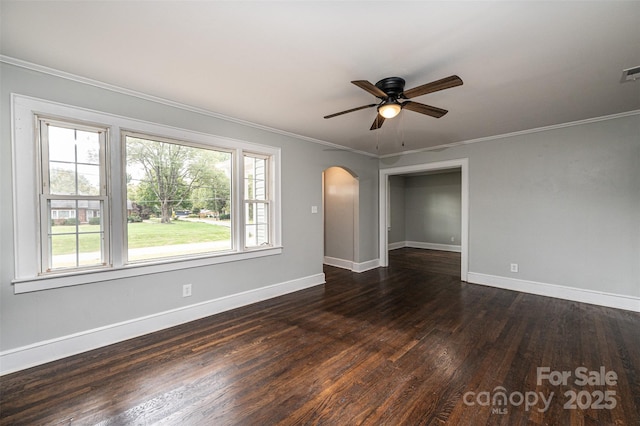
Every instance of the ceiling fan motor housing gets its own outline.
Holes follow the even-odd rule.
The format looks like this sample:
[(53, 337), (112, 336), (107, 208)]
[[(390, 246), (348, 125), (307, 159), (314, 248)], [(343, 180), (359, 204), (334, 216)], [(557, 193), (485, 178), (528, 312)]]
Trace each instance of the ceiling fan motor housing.
[(388, 77), (390, 78), (385, 78), (377, 82), (375, 85), (377, 87), (387, 94), (390, 98), (397, 99), (402, 92), (404, 91), (405, 81), (404, 79), (397, 77)]

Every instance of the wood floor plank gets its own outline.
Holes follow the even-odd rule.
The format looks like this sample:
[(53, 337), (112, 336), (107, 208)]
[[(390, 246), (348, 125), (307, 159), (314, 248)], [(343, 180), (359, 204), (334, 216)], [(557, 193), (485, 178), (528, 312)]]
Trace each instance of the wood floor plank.
[[(197, 425), (389, 424), (463, 425), (640, 425), (640, 314), (464, 283), (460, 281), (460, 253), (404, 248), (390, 252), (390, 266), (359, 273), (326, 266), (326, 284), (251, 305), (12, 374), (0, 378), (0, 425), (123, 425), (136, 424)], [(615, 409), (567, 408), (565, 392), (582, 392), (583, 403), (599, 391), (614, 391)], [(486, 404), (478, 396), (493, 398), (501, 388), (512, 397), (530, 392), (553, 398), (544, 412), (542, 403), (529, 407), (509, 401), (504, 405)], [(597, 371), (602, 366), (617, 373), (617, 385), (576, 385), (575, 369), (579, 367)], [(567, 384), (553, 384), (546, 380), (538, 384), (537, 367), (572, 372)]]

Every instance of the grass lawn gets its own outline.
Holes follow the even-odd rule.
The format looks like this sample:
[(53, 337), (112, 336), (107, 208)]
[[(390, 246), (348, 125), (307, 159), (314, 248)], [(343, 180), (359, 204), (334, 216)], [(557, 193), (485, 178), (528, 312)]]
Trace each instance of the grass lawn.
[[(224, 226), (197, 222), (175, 221), (169, 224), (165, 224), (150, 222), (128, 223), (128, 248), (134, 248), (155, 247), (160, 246), (230, 240), (230, 228)], [(75, 253), (75, 226), (53, 226), (52, 230), (54, 234), (52, 238), (52, 251), (54, 255), (70, 254)], [(100, 225), (79, 225), (79, 233), (80, 253), (100, 251)], [(65, 235), (58, 234), (73, 233)]]

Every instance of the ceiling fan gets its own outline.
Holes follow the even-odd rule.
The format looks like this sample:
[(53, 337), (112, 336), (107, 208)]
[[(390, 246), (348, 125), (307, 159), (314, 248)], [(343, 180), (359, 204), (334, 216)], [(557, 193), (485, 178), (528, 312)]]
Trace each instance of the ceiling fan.
[(392, 118), (398, 115), (402, 109), (406, 109), (416, 112), (434, 117), (439, 119), (449, 111), (443, 109), (409, 100), (402, 102), (399, 100), (409, 99), (430, 93), (462, 85), (463, 81), (456, 74), (448, 77), (404, 91), (405, 80), (398, 77), (391, 77), (380, 80), (375, 85), (366, 80), (359, 80), (350, 82), (382, 100), (381, 102), (362, 106), (325, 116), (324, 118), (327, 119), (348, 113), (377, 106), (378, 113), (370, 129), (373, 130), (380, 128), (387, 118)]

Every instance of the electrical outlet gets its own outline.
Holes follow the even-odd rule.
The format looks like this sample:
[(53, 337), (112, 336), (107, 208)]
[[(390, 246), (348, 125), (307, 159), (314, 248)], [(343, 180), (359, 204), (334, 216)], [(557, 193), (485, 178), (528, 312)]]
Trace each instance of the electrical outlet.
[(453, 235), (451, 238), (451, 242), (455, 242), (455, 238)]
[(518, 272), (519, 268), (517, 263), (512, 263), (511, 265), (510, 263), (510, 268), (511, 272), (516, 273)]
[(182, 288), (182, 297), (190, 297), (192, 294), (192, 285), (190, 284), (184, 284)]

